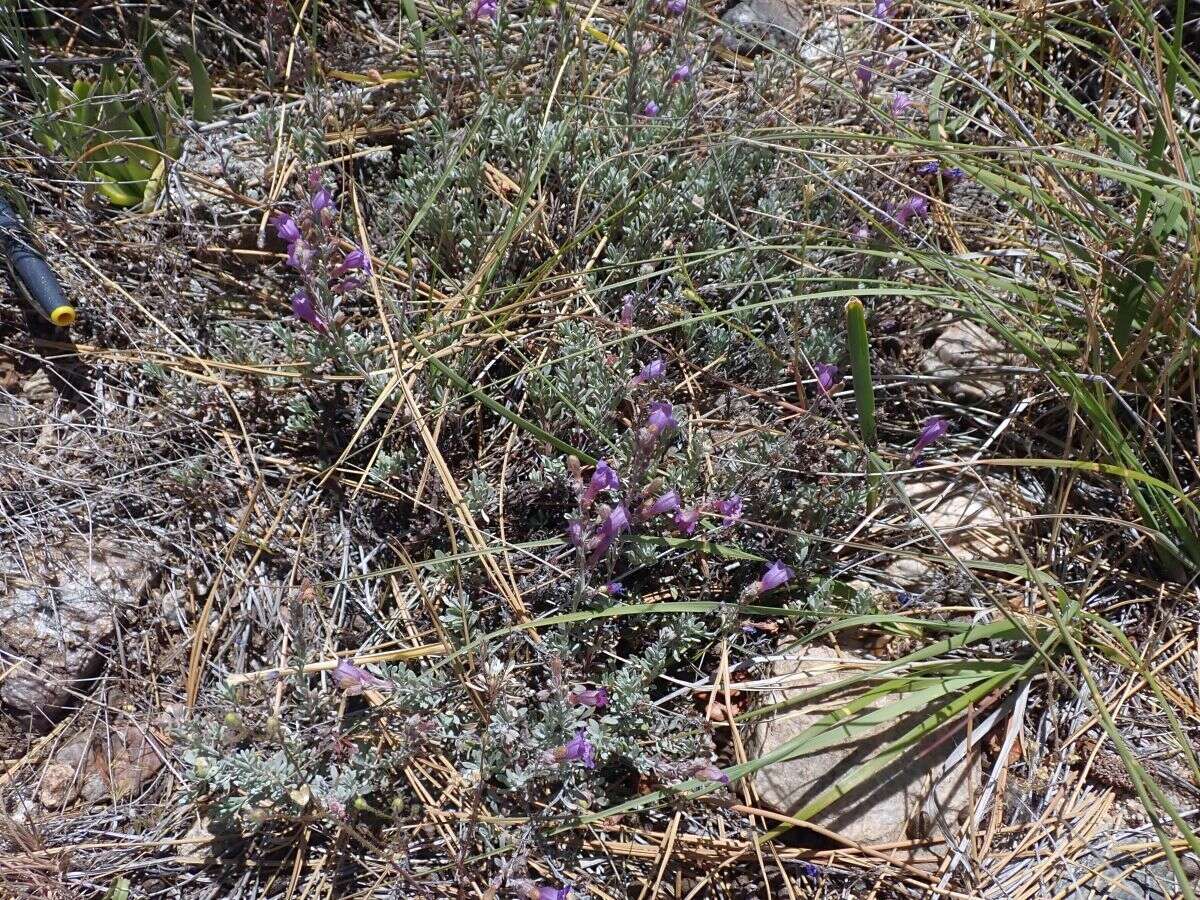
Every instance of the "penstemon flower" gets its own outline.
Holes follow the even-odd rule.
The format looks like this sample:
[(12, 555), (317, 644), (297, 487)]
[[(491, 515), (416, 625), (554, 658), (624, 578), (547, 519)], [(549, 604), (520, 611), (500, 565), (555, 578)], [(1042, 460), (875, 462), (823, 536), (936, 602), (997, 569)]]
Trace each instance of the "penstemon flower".
[(659, 113), (660, 109), (659, 105), (653, 99), (649, 99), (644, 104), (642, 112), (645, 117), (650, 118), (655, 118)]
[(583, 729), (579, 729), (569, 743), (547, 752), (545, 757), (548, 762), (557, 763), (569, 761), (580, 761), (586, 769), (592, 769), (596, 767), (594, 745), (588, 740)]
[(572, 691), (568, 696), (571, 703), (578, 705), (599, 709), (605, 708), (609, 702), (607, 691), (604, 687), (594, 689), (588, 689), (577, 691)]
[(355, 665), (348, 660), (341, 659), (332, 672), (332, 677), (336, 686), (348, 695), (353, 696), (360, 694), (369, 689), (378, 690), (389, 690), (393, 687), (390, 682), (386, 681)]
[(617, 472), (609, 466), (605, 460), (601, 459), (597, 463), (595, 470), (581, 498), (581, 506), (589, 507), (601, 490), (617, 490), (620, 486), (620, 481)]
[(695, 508), (680, 509), (674, 516), (674, 522), (677, 529), (680, 533), (686, 536), (691, 536), (695, 532), (700, 516), (700, 511)]
[(692, 74), (692, 70), (689, 64), (683, 63), (674, 69), (670, 77), (670, 85), (676, 86), (690, 80)]
[(949, 432), (949, 425), (943, 417), (933, 416), (926, 421), (919, 435), (912, 455), (915, 457), (931, 444), (943, 437)]
[(572, 890), (570, 885), (560, 888), (538, 885), (531, 881), (524, 879), (518, 879), (509, 881), (509, 886), (521, 900), (568, 900)]
[(319, 332), (327, 332), (327, 326), (316, 310), (311, 297), (307, 289), (301, 288), (294, 293), (291, 299), (291, 305), (293, 314)]
[(645, 507), (642, 518), (649, 519), (665, 513), (678, 511), (681, 504), (680, 496), (676, 490), (671, 489)]
[(817, 385), (823, 394), (828, 394), (837, 379), (838, 373), (838, 366), (826, 363), (818, 363), (813, 366), (817, 377)]
[(660, 379), (665, 376), (666, 368), (666, 363), (660, 358), (655, 358), (646, 364), (631, 380), (631, 385), (639, 385), (651, 381)]
[(647, 428), (656, 435), (660, 435), (668, 431), (678, 429), (678, 424), (673, 414), (672, 406), (669, 402), (659, 401), (651, 405), (647, 424)]
[(896, 223), (903, 229), (908, 227), (910, 221), (914, 218), (924, 218), (929, 214), (930, 206), (929, 201), (926, 197), (919, 195), (913, 195), (896, 209), (892, 216)]
[(794, 577), (794, 570), (784, 564), (779, 560), (770, 565), (758, 581), (754, 583), (748, 591), (753, 595), (760, 595), (778, 588)]
[(722, 525), (729, 526), (733, 524), (741, 518), (743, 509), (743, 499), (738, 495), (734, 494), (727, 499), (714, 503), (714, 508), (722, 517)]

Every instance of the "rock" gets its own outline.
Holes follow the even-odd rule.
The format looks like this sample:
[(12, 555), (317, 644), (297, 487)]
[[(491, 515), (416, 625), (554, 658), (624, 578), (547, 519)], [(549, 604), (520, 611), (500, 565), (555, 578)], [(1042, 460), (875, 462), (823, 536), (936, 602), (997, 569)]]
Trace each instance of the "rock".
[(724, 13), (721, 20), (726, 26), (721, 40), (726, 46), (738, 52), (748, 52), (760, 46), (759, 40), (797, 52), (800, 60), (809, 65), (837, 56), (842, 34), (835, 19), (824, 17), (814, 17), (812, 8), (805, 8), (793, 0), (744, 0)]
[(162, 765), (160, 756), (138, 727), (132, 724), (112, 729), (106, 734), (79, 733), (61, 747), (43, 773), (39, 790), (39, 801), (49, 809), (61, 808), (79, 799), (89, 803), (110, 799), (119, 800), (133, 795), (158, 772)]
[[(910, 539), (928, 536), (917, 544), (907, 543), (904, 549), (942, 557), (946, 556), (946, 549), (929, 534), (929, 528), (934, 529), (956, 557), (961, 559), (1001, 560), (1009, 554), (1008, 531), (1004, 523), (1005, 518), (993, 499), (977, 481), (951, 479), (932, 473), (928, 476), (916, 476), (904, 486), (910, 502), (924, 520), (924, 525), (914, 517), (908, 527)], [(925, 559), (900, 558), (887, 567), (886, 573), (895, 582), (906, 589), (921, 588), (926, 584), (933, 564)]]
[(1012, 378), (994, 370), (998, 367), (1013, 366), (1017, 356), (999, 339), (974, 322), (966, 320), (952, 322), (939, 336), (922, 361), (922, 369), (927, 374), (951, 379), (944, 384), (944, 389), (951, 397), (964, 402), (975, 402), (992, 399), (1003, 394)]
[(72, 543), (61, 547), (0, 557), (0, 652), (8, 665), (15, 664), (0, 684), (0, 701), (32, 718), (39, 725), (49, 724), (71, 706), (75, 697), (86, 691), (103, 666), (105, 645), (114, 633), (114, 612), (118, 607), (135, 603), (148, 582), (147, 568), (103, 545), (88, 547)]
[[(947, 765), (947, 757), (963, 742), (964, 734), (961, 726), (947, 739), (938, 732), (809, 819), (815, 823), (863, 844), (884, 844), (956, 831), (971, 814), (979, 782), (979, 759), (971, 753), (962, 761)], [(872, 759), (880, 750), (929, 715), (933, 707), (915, 711), (824, 748), (767, 767), (757, 773), (755, 784), (763, 804), (785, 813), (794, 814), (852, 769)], [(826, 648), (808, 647), (802, 654), (777, 663), (774, 670), (780, 686), (768, 694), (766, 703), (778, 703), (815, 688), (841, 680), (857, 670), (858, 658), (841, 656)], [(751, 739), (757, 756), (769, 753), (801, 733), (830, 711), (851, 699), (849, 694), (836, 694), (759, 722)], [(896, 700), (900, 695), (889, 695), (880, 705)]]

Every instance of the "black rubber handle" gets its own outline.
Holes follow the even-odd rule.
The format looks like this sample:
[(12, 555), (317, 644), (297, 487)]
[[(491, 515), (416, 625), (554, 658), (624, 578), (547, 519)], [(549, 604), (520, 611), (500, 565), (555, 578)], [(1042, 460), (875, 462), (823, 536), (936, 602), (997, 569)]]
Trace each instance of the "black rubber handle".
[(5, 257), (11, 281), (15, 290), (41, 314), (55, 325), (65, 327), (74, 323), (76, 315), (74, 307), (68, 302), (53, 271), (43, 257), (26, 239), (24, 227), (10, 204), (0, 196), (0, 251)]

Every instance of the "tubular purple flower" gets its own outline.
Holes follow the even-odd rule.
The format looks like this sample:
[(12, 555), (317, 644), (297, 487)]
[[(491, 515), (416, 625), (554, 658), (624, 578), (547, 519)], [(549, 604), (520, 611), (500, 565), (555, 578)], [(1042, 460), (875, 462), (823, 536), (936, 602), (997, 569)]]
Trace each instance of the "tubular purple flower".
[(674, 69), (670, 77), (670, 85), (676, 86), (690, 80), (692, 74), (692, 70), (689, 64), (683, 63)]
[(680, 508), (681, 502), (679, 494), (676, 490), (671, 489), (645, 508), (643, 518), (650, 519), (662, 514), (676, 511)]
[(291, 299), (291, 305), (293, 314), (319, 332), (324, 333), (327, 329), (325, 323), (316, 310), (311, 297), (306, 289), (300, 289), (294, 293)]
[(620, 481), (617, 472), (608, 465), (605, 460), (601, 459), (597, 463), (595, 470), (585, 491), (581, 498), (581, 504), (586, 507), (592, 503), (601, 490), (617, 490), (620, 486)]
[(342, 262), (332, 272), (333, 277), (340, 276), (350, 271), (359, 270), (366, 274), (370, 274), (371, 270), (370, 260), (364, 250), (358, 247), (348, 252)]
[(285, 213), (277, 213), (273, 220), (278, 237), (286, 242), (290, 245), (294, 244), (302, 239), (302, 235), (298, 225), (293, 218)]
[(939, 170), (939, 163), (932, 161), (919, 165), (916, 169), (916, 174), (924, 176), (933, 176), (937, 174)]
[(581, 761), (585, 768), (592, 769), (596, 767), (594, 746), (587, 738), (583, 729), (579, 729), (568, 743), (554, 752), (556, 761)]
[(869, 60), (864, 60), (857, 65), (855, 69), (854, 76), (859, 84), (859, 91), (861, 95), (865, 97), (869, 92), (876, 73), (872, 67)]
[(933, 416), (926, 421), (919, 435), (913, 451), (913, 457), (919, 454), (928, 446), (946, 435), (949, 430), (948, 424), (944, 418)]
[(596, 689), (588, 689), (577, 691), (572, 691), (568, 696), (570, 702), (576, 705), (586, 706), (597, 709), (603, 709), (608, 705), (609, 701), (606, 688), (601, 687)]
[(336, 208), (333, 203), (332, 196), (329, 190), (322, 186), (312, 195), (311, 202), (311, 207), (313, 211), (319, 214), (329, 211), (331, 213), (336, 212)]
[(363, 286), (362, 279), (355, 277), (348, 277), (335, 282), (330, 287), (331, 291), (337, 294), (345, 294), (357, 290)]
[(656, 358), (647, 363), (631, 380), (631, 385), (638, 385), (646, 383), (653, 380), (658, 380), (665, 376), (666, 368), (666, 363), (660, 358)]
[(669, 430), (674, 430), (678, 428), (678, 424), (673, 415), (672, 405), (664, 400), (651, 404), (647, 427), (656, 436), (662, 434)]
[(572, 889), (569, 885), (560, 888), (538, 885), (528, 879), (514, 879), (509, 881), (510, 888), (523, 900), (568, 900)]
[(313, 249), (303, 240), (297, 240), (289, 245), (287, 259), (287, 264), (301, 272), (307, 272), (310, 268), (315, 255)]
[(473, 0), (469, 15), (470, 19), (475, 22), (479, 22), (485, 20), (494, 21), (498, 16), (498, 0)]
[(628, 294), (623, 298), (620, 316), (620, 325), (627, 327), (632, 326), (635, 310), (635, 299), (633, 294)]
[(743, 510), (743, 501), (740, 495), (735, 494), (724, 500), (718, 501), (714, 504), (714, 508), (722, 517), (722, 525), (729, 526), (733, 524), (741, 518)]
[(907, 93), (897, 92), (892, 97), (890, 108), (893, 116), (901, 116), (914, 104), (911, 98)]
[(671, 15), (680, 16), (686, 11), (687, 5), (687, 0), (668, 0), (666, 6), (667, 10)]
[(577, 519), (569, 521), (566, 530), (566, 535), (568, 543), (576, 547), (581, 546), (583, 542), (584, 532), (582, 523)]
[(685, 536), (691, 536), (695, 532), (700, 516), (699, 510), (695, 508), (688, 508), (677, 511), (674, 517), (674, 523), (678, 531)]
[(604, 590), (611, 596), (619, 596), (625, 594), (625, 589), (621, 581), (611, 580), (605, 584)]
[(358, 695), (369, 689), (378, 690), (390, 690), (392, 686), (390, 682), (386, 681), (355, 665), (348, 660), (341, 659), (331, 673), (336, 686), (350, 696)]
[(930, 206), (928, 199), (920, 195), (914, 195), (907, 200), (894, 212), (893, 217), (897, 224), (902, 228), (907, 228), (911, 219), (915, 218), (923, 218), (929, 214)]
[(648, 118), (655, 118), (659, 114), (660, 108), (658, 104), (652, 99), (648, 99), (643, 106), (642, 114)]
[(966, 178), (966, 174), (964, 170), (958, 167), (953, 167), (945, 171), (944, 176), (947, 180), (953, 183), (956, 183), (965, 179)]
[(816, 363), (814, 367), (817, 379), (817, 386), (823, 394), (828, 394), (838, 377), (838, 366), (826, 363)]
[(881, 22), (890, 20), (894, 11), (894, 0), (876, 0), (873, 10), (873, 17)]
[(710, 763), (705, 762), (700, 764), (695, 768), (693, 773), (694, 777), (704, 780), (717, 782), (726, 785), (730, 783), (730, 777), (718, 767)]
[(623, 504), (617, 504), (605, 518), (600, 528), (601, 534), (610, 540), (630, 528), (630, 522), (627, 507)]
[(752, 592), (756, 594), (766, 593), (779, 587), (791, 579), (794, 575), (794, 570), (779, 561), (772, 563), (752, 588)]

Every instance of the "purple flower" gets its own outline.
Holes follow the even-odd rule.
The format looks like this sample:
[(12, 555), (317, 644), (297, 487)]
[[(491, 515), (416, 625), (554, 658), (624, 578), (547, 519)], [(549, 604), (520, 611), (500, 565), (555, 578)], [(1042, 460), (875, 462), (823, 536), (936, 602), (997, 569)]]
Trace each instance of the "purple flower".
[(652, 503), (647, 506), (644, 512), (644, 519), (650, 519), (662, 514), (679, 510), (681, 503), (680, 497), (678, 493), (674, 488), (665, 493)]
[(498, 15), (498, 0), (473, 0), (468, 16), (472, 21), (477, 22), (485, 20), (494, 21)]
[(907, 228), (911, 218), (923, 218), (929, 214), (930, 206), (929, 201), (926, 197), (919, 195), (914, 195), (902, 204), (893, 214), (893, 218), (901, 228)]
[(801, 861), (800, 866), (801, 872), (805, 877), (816, 880), (821, 877), (821, 869), (816, 865), (806, 861)]
[(341, 659), (332, 672), (332, 677), (336, 686), (350, 696), (360, 695), (366, 689), (383, 690), (388, 690), (392, 687), (391, 683), (375, 676), (345, 659)]
[(838, 376), (838, 366), (826, 363), (818, 363), (813, 366), (817, 377), (817, 385), (823, 394), (828, 394), (836, 381)]
[(619, 596), (625, 594), (625, 589), (622, 583), (616, 580), (610, 580), (605, 585), (604, 590), (611, 596)]
[(606, 688), (601, 687), (596, 689), (588, 689), (577, 691), (573, 691), (568, 695), (571, 703), (578, 705), (585, 706), (597, 709), (603, 709), (608, 705), (609, 701)]
[(583, 525), (577, 518), (568, 523), (566, 531), (566, 536), (569, 544), (577, 547), (582, 545), (583, 541)]
[(964, 170), (958, 167), (953, 167), (945, 171), (944, 178), (952, 183), (956, 183), (965, 179), (966, 178), (966, 174)]
[(330, 286), (330, 290), (337, 294), (346, 294), (361, 288), (363, 284), (363, 280), (356, 277), (348, 277), (335, 282)]
[(670, 77), (670, 85), (675, 86), (690, 80), (692, 74), (692, 70), (689, 64), (683, 63), (674, 69)]
[(854, 240), (862, 242), (869, 240), (871, 232), (870, 226), (867, 223), (863, 222), (856, 227), (852, 233), (852, 236)]
[(655, 358), (646, 364), (631, 380), (631, 385), (637, 385), (641, 384), (664, 377), (666, 370), (666, 363), (660, 358)]
[(297, 240), (289, 245), (287, 259), (287, 264), (301, 272), (307, 272), (310, 268), (315, 255), (313, 249), (304, 240)]
[(664, 400), (651, 404), (647, 427), (656, 436), (670, 430), (678, 429), (678, 424), (673, 415), (672, 405)]
[(931, 444), (948, 434), (949, 426), (945, 419), (935, 416), (928, 419), (922, 428), (913, 451), (913, 457), (918, 455)]
[(705, 762), (700, 764), (695, 768), (693, 773), (694, 777), (704, 780), (717, 782), (726, 785), (730, 784), (730, 779), (728, 775), (718, 767), (710, 763)]
[(524, 879), (510, 880), (509, 885), (519, 898), (523, 900), (568, 900), (572, 889), (569, 885), (559, 888), (538, 885), (531, 881)]
[(751, 592), (755, 594), (762, 594), (776, 589), (794, 577), (794, 570), (784, 564), (779, 560), (770, 565), (761, 577), (751, 588)]
[(609, 466), (602, 458), (597, 464), (595, 470), (585, 491), (581, 498), (581, 504), (586, 507), (592, 503), (601, 490), (617, 490), (620, 486), (619, 476), (616, 471)]
[(353, 270), (360, 270), (366, 274), (370, 274), (371, 270), (371, 264), (368, 256), (362, 248), (356, 248), (347, 253), (342, 262), (333, 270), (332, 275), (336, 277)]
[(630, 528), (630, 523), (627, 509), (624, 504), (619, 504), (611, 510), (605, 518), (600, 529), (602, 535), (610, 541), (617, 536)]
[(687, 0), (668, 0), (666, 7), (668, 12), (672, 15), (678, 16), (683, 14), (687, 7)]
[(722, 517), (722, 524), (725, 526), (730, 526), (740, 519), (743, 511), (743, 500), (739, 495), (735, 494), (724, 500), (718, 501), (714, 504), (714, 508)]
[(937, 174), (939, 170), (939, 164), (936, 162), (928, 162), (920, 165), (916, 168), (916, 173), (923, 176), (933, 176)]
[(893, 95), (890, 106), (892, 115), (897, 117), (905, 113), (913, 104), (911, 97), (907, 93), (897, 92)]
[(620, 316), (620, 325), (627, 327), (632, 326), (635, 309), (635, 299), (633, 293), (627, 295), (623, 298)]
[(301, 240), (302, 236), (300, 229), (295, 220), (291, 216), (284, 213), (277, 213), (273, 220), (277, 233), (278, 237), (291, 245)]
[(582, 762), (585, 768), (595, 769), (595, 747), (587, 738), (583, 729), (579, 729), (574, 736), (567, 744), (548, 752), (547, 759), (553, 762), (573, 761), (578, 760)]
[(857, 65), (855, 69), (854, 76), (859, 83), (859, 91), (865, 97), (870, 91), (872, 83), (876, 73), (870, 64), (870, 60), (864, 60)]
[(674, 516), (674, 522), (676, 527), (680, 533), (686, 536), (690, 536), (695, 532), (700, 516), (699, 510), (695, 508), (680, 509)]
[(336, 211), (330, 191), (326, 188), (322, 186), (312, 195), (311, 202), (311, 207), (314, 212), (320, 214), (328, 212), (330, 215)]
[(873, 17), (881, 22), (890, 20), (894, 11), (894, 0), (876, 0), (873, 11)]
[(311, 296), (306, 289), (300, 289), (294, 293), (291, 299), (292, 312), (299, 319), (305, 322), (318, 331), (324, 333), (327, 329), (325, 323), (315, 308)]
[(645, 117), (650, 118), (655, 118), (659, 114), (660, 108), (658, 104), (653, 99), (649, 99), (644, 104), (642, 112)]

